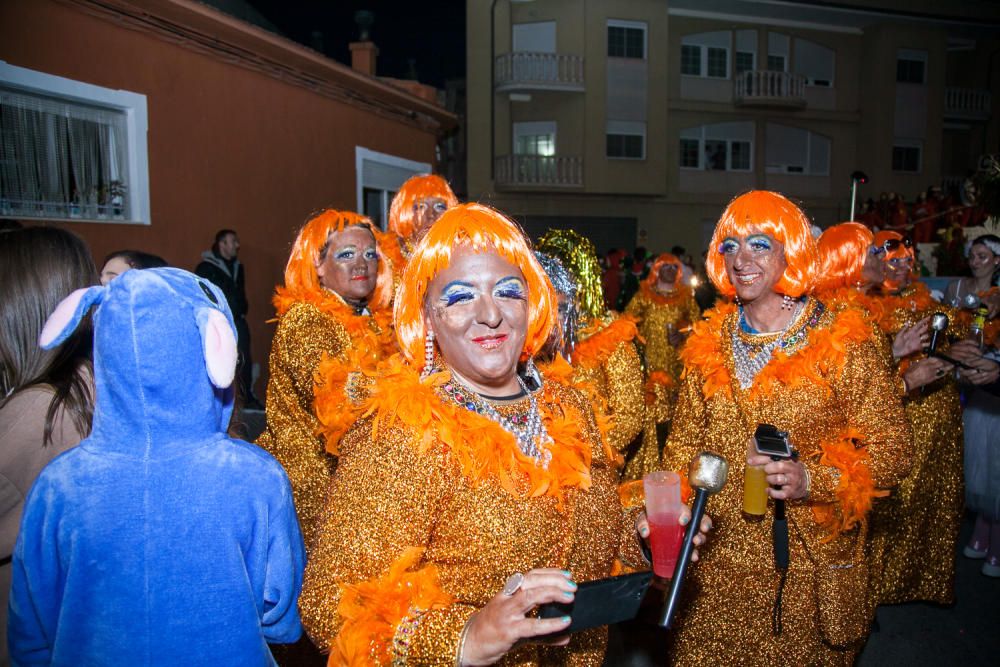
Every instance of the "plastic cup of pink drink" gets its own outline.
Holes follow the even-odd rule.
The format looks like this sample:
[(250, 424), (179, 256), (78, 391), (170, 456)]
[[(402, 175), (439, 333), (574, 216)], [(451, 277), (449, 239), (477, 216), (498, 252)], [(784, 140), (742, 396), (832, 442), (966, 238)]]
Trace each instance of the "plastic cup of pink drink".
[(667, 579), (672, 578), (684, 534), (685, 527), (678, 524), (683, 505), (680, 496), (680, 479), (677, 473), (665, 471), (656, 471), (645, 475), (643, 479), (646, 513), (650, 531), (649, 539), (653, 558), (653, 570), (656, 575)]

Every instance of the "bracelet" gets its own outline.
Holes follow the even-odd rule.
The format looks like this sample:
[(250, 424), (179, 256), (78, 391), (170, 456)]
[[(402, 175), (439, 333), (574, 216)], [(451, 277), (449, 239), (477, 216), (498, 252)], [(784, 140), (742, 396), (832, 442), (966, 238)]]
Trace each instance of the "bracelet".
[(415, 631), (421, 617), (426, 610), (415, 608), (410, 608), (397, 627), (392, 642), (392, 650), (393, 654), (392, 667), (405, 667), (408, 660), (411, 636)]
[(461, 633), (455, 657), (455, 661), (454, 663), (455, 667), (463, 667), (463, 662), (462, 662), (465, 644), (472, 619), (470, 618), (465, 624)]

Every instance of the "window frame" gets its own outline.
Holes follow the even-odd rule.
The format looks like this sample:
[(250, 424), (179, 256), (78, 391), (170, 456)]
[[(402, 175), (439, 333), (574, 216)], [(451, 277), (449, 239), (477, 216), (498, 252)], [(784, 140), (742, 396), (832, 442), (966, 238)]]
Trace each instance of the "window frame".
[[(646, 124), (641, 122), (633, 122), (609, 120), (606, 124), (605, 137), (605, 157), (610, 160), (620, 160), (643, 161), (647, 159), (647, 148), (646, 141), (647, 131)], [(629, 137), (640, 137), (641, 156), (621, 155), (610, 155), (608, 149), (608, 139), (613, 136), (626, 138)], [(623, 142), (623, 153), (626, 145)]]
[(392, 184), (366, 181), (365, 176), (365, 163), (369, 163), (409, 172), (414, 175), (431, 173), (432, 164), (415, 161), (393, 155), (380, 152), (356, 145), (355, 150), (356, 211), (363, 212), (366, 204), (365, 189), (381, 191), (380, 201), (384, 208), (384, 219), (377, 221), (384, 232), (387, 228), (389, 208), (392, 198), (389, 193), (394, 195), (406, 180), (397, 177)]
[[(897, 49), (896, 67), (895, 82), (907, 85), (927, 85), (928, 73), (928, 53), (922, 50), (908, 49)], [(921, 81), (900, 80), (900, 65), (904, 62), (921, 63)]]
[[(892, 150), (892, 154), (890, 162), (892, 172), (904, 174), (920, 174), (923, 170), (923, 142), (916, 140), (900, 139), (898, 138), (893, 140)], [(912, 150), (916, 150), (916, 170), (902, 169), (897, 168), (895, 158), (897, 149)]]
[[(721, 81), (733, 79), (735, 69), (733, 57), (734, 52), (733, 37), (732, 31), (723, 30), (706, 33), (695, 33), (683, 36), (681, 40), (681, 51), (679, 55), (679, 71), (682, 76), (696, 77)], [(725, 76), (709, 75), (709, 51), (712, 49), (724, 52), (725, 70)], [(699, 73), (697, 74), (684, 72), (684, 48), (698, 49)], [(687, 42), (685, 41), (703, 34), (716, 34), (725, 33), (729, 34), (728, 44), (724, 46), (694, 41)]]
[(116, 90), (17, 66), (0, 61), (0, 84), (21, 94), (45, 96), (70, 103), (101, 107), (123, 113), (125, 119), (127, 167), (127, 192), (129, 219), (83, 217), (29, 216), (20, 213), (0, 214), (0, 218), (19, 218), (98, 223), (151, 225), (148, 149), (148, 119), (147, 98), (144, 94), (123, 90)]
[[(678, 141), (678, 168), (687, 171), (720, 171), (738, 173), (749, 173), (754, 172), (755, 148), (753, 139), (736, 139), (712, 135), (706, 128), (711, 125), (697, 126), (700, 134), (699, 138), (679, 136)], [(725, 143), (725, 169), (719, 170), (713, 170), (706, 167), (705, 153), (706, 145), (709, 141)], [(684, 155), (681, 143), (685, 141), (698, 141), (698, 166), (685, 166), (680, 162)], [(733, 147), (735, 143), (748, 144), (748, 168), (733, 169)], [(685, 128), (689, 130), (694, 128)]]
[[(767, 131), (767, 126), (772, 125), (806, 132), (806, 149), (804, 161), (800, 171), (789, 171), (787, 167), (799, 165), (779, 165), (783, 168), (767, 164), (767, 155), (765, 154), (765, 173), (781, 175), (802, 176), (829, 177), (833, 160), (833, 151), (834, 143), (832, 138), (804, 127), (774, 122), (768, 122), (765, 126), (765, 135)], [(825, 140), (829, 143), (825, 173), (810, 171), (810, 165), (812, 161), (813, 147), (813, 140), (814, 136)], [(766, 140), (765, 142), (765, 151), (766, 153)]]
[[(646, 61), (648, 58), (648, 26), (647, 22), (612, 19), (607, 19), (605, 33), (606, 39), (605, 52), (607, 58), (618, 58), (628, 60), (637, 60)], [(628, 46), (627, 31), (625, 34), (626, 38), (623, 44), (624, 55), (614, 55), (610, 53), (611, 49), (610, 30), (613, 28), (622, 29), (626, 31), (631, 30), (641, 31), (642, 35), (642, 55), (639, 57), (628, 55)]]

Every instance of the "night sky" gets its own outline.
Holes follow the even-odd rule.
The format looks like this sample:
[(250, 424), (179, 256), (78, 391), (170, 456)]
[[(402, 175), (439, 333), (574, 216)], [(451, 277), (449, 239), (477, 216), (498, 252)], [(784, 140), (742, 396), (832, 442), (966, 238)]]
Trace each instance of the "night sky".
[[(465, 77), (465, 0), (426, 0), (422, 2), (389, 0), (249, 0), (249, 4), (280, 30), (286, 37), (321, 51), (339, 62), (350, 64), (349, 42), (357, 40), (359, 32), (353, 17), (355, 10), (364, 9), (374, 12), (375, 19), (371, 29), (371, 37), (379, 49), (377, 75), (409, 79), (413, 67), (420, 82), (442, 87), (447, 79)], [(322, 32), (322, 49), (312, 34), (316, 31)]]

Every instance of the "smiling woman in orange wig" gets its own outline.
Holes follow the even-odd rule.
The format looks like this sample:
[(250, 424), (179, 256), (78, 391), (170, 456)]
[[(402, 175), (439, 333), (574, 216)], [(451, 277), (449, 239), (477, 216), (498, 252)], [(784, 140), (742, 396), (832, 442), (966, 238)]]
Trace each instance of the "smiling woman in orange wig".
[[(307, 548), (311, 546), (316, 521), (335, 459), (326, 452), (317, 415), (326, 405), (331, 416), (323, 427), (329, 432), (347, 429), (343, 421), (352, 419), (344, 392), (348, 371), (358, 365), (372, 366), (393, 347), (388, 307), (391, 279), (387, 265), (380, 260), (371, 221), (355, 213), (328, 209), (313, 216), (301, 229), (293, 245), (286, 268), (284, 285), (277, 288), (273, 299), (278, 319), (270, 357), (270, 372), (266, 400), (266, 428), (256, 443), (274, 455), (287, 471), (292, 484), (296, 508)], [(314, 383), (318, 372), (325, 379), (319, 388)], [(324, 398), (316, 409), (313, 402), (322, 392)]]
[[(678, 469), (707, 443), (730, 461), (730, 482), (711, 502), (721, 527), (710, 552), (695, 573), (701, 594), (680, 624), (672, 665), (703, 664), (705, 654), (720, 664), (850, 664), (868, 632), (864, 547), (867, 539), (866, 518), (874, 500), (906, 474), (908, 433), (901, 403), (894, 399), (896, 381), (880, 354), (864, 314), (854, 308), (832, 309), (808, 293), (818, 271), (817, 250), (808, 219), (796, 205), (778, 193), (757, 190), (734, 199), (722, 214), (709, 250), (708, 272), (719, 291), (735, 297), (737, 303), (718, 303), (694, 329), (681, 354), (686, 369), (664, 457), (666, 468)], [(773, 461), (753, 451), (751, 439), (758, 424), (770, 424), (785, 433), (798, 458)], [(775, 507), (767, 498), (787, 504), (791, 566), (784, 572), (776, 568), (772, 531)], [(744, 514), (744, 476), (765, 476), (764, 520), (749, 520)]]
[(318, 644), (331, 649), (331, 664), (494, 664), (506, 655), (513, 664), (601, 664), (605, 630), (589, 630), (552, 645), (538, 644), (539, 636), (565, 629), (567, 620), (525, 617), (537, 604), (571, 601), (577, 582), (608, 576), (615, 558), (639, 558), (635, 514), (624, 514), (617, 493), (617, 474), (603, 447), (589, 402), (581, 393), (534, 370), (529, 360), (544, 345), (555, 316), (555, 297), (543, 271), (518, 227), (495, 210), (472, 203), (449, 209), (416, 246), (401, 281), (395, 307), (395, 324), (402, 354), (382, 365), (366, 403), (366, 415), (344, 436), (338, 470), (331, 483), (320, 535), (307, 568), (300, 606), (307, 631)]
[(435, 174), (419, 174), (409, 178), (399, 189), (391, 202), (388, 221), (389, 240), (385, 244), (385, 251), (392, 265), (392, 269), (398, 279), (413, 248), (435, 221), (448, 209), (457, 205), (458, 201), (446, 180)]

